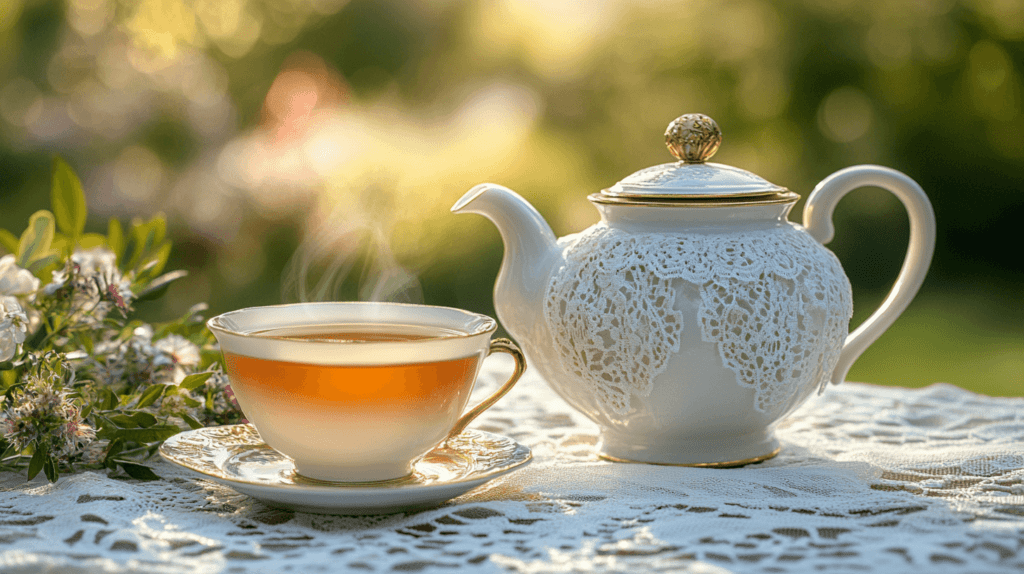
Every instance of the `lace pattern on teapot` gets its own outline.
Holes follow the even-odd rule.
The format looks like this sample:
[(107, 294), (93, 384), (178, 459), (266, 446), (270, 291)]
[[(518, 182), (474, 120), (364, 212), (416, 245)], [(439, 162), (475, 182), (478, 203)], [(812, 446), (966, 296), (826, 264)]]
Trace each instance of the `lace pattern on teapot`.
[(852, 312), (849, 283), (836, 257), (807, 234), (789, 226), (760, 231), (719, 234), (632, 234), (599, 225), (577, 236), (565, 252), (565, 267), (555, 274), (547, 289), (544, 312), (564, 371), (594, 389), (607, 409), (622, 415), (630, 409), (630, 395), (648, 396), (655, 378), (666, 370), (669, 358), (679, 350), (685, 314), (675, 307), (680, 280), (695, 285), (701, 296), (697, 314), (703, 341), (716, 343), (724, 365), (735, 373), (739, 384), (755, 390), (755, 407), (762, 412), (781, 412), (793, 406), (795, 395), (813, 382), (821, 386), (827, 383), (838, 358)]

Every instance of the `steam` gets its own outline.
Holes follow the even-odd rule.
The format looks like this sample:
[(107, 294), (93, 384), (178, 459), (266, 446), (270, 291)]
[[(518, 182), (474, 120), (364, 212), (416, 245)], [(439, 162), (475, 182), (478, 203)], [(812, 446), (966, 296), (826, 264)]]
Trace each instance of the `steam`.
[(382, 302), (423, 303), (422, 289), (416, 274), (401, 265), (395, 257), (388, 238), (395, 224), (386, 214), (393, 211), (387, 204), (390, 194), (376, 187), (365, 191), (359, 206), (337, 206), (327, 218), (307, 231), (307, 235), (287, 265), (282, 277), (282, 301), (287, 302), (312, 302), (350, 300), (356, 298), (361, 301)]

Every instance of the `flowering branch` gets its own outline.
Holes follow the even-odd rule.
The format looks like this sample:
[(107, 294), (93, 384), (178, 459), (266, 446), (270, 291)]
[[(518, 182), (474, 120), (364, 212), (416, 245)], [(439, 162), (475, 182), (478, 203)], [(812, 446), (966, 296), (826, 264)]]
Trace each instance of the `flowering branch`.
[(241, 415), (219, 363), (216, 342), (203, 323), (204, 304), (198, 304), (176, 321), (152, 325), (132, 318), (134, 302), (159, 297), (172, 282), (186, 276), (185, 271), (162, 272), (171, 251), (163, 216), (134, 221), (127, 233), (117, 219), (110, 219), (107, 234), (85, 233), (86, 203), (78, 178), (64, 161), (55, 159), (51, 193), (52, 211), (35, 212), (20, 237), (0, 229), (0, 269), (0, 470), (25, 470), (29, 480), (41, 472), (52, 482), (62, 473), (84, 468), (108, 470), (142, 480), (158, 478), (144, 463), (165, 439), (185, 429), (240, 421)]

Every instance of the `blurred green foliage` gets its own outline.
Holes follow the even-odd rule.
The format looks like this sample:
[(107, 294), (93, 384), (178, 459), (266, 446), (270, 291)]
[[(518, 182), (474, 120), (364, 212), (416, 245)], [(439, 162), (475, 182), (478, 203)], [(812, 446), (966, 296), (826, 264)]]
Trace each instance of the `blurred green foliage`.
[[(83, 174), (90, 205), (99, 208), (86, 230), (97, 231), (107, 215), (144, 216), (165, 211), (177, 249), (169, 265), (192, 271), (150, 315), (175, 317), (195, 301), (209, 300), (212, 312), (280, 302), (295, 273), (321, 274), (345, 268), (331, 295), (350, 299), (379, 274), (380, 260), (418, 275), (425, 302), (493, 313), (490, 292), (503, 250), (496, 232), (481, 218), (452, 218), (446, 210), (474, 182), (496, 181), (518, 190), (539, 208), (560, 236), (598, 220), (585, 196), (643, 167), (670, 160), (660, 137), (670, 119), (687, 112), (706, 112), (722, 125), (725, 141), (714, 161), (743, 167), (805, 196), (828, 173), (855, 163), (880, 163), (903, 171), (919, 182), (933, 200), (939, 228), (935, 259), (918, 301), (853, 369), (850, 379), (915, 386), (941, 380), (991, 394), (1024, 395), (1024, 272), (1017, 254), (1019, 220), (1024, 214), (1024, 4), (1011, 0), (743, 0), (635, 2), (626, 1), (454, 0), (448, 2), (381, 0), (7, 0), (0, 7), (0, 228), (23, 220), (46, 203), (49, 157), (59, 151)], [(831, 244), (853, 282), (857, 323), (880, 301), (900, 267), (908, 231), (900, 203), (881, 190), (864, 189), (844, 200), (837, 211), (837, 239)], [(294, 254), (326, 229), (340, 230), (319, 242), (327, 257), (296, 271)]]

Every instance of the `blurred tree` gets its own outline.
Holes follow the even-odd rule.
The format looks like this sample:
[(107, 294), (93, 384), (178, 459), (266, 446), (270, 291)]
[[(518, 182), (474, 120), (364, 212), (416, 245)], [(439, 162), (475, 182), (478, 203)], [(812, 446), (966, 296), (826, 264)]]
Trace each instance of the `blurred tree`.
[[(854, 163), (891, 165), (917, 179), (933, 199), (940, 231), (932, 273), (906, 319), (857, 363), (854, 378), (917, 384), (941, 378), (992, 393), (1024, 393), (1024, 312), (1016, 301), (1024, 284), (1024, 268), (1005, 248), (1016, 245), (1015, 223), (1024, 213), (1024, 80), (1024, 3), (1007, 0), (735, 0), (658, 2), (539, 0), (3, 0), (0, 14), (0, 226), (12, 226), (45, 205), (49, 155), (60, 151), (79, 169), (98, 218), (167, 212), (178, 248), (172, 265), (193, 271), (151, 315), (179, 314), (195, 300), (209, 300), (214, 311), (282, 301), (282, 284), (295, 285), (296, 274), (347, 268), (331, 297), (357, 297), (361, 282), (377, 277), (375, 256), (420, 277), (426, 302), (493, 312), (489, 294), (502, 252), (498, 237), (484, 221), (449, 217), (447, 207), (475, 182), (497, 180), (522, 192), (563, 235), (597, 221), (585, 196), (643, 167), (670, 160), (660, 138), (666, 124), (679, 114), (698, 110), (717, 118), (726, 138), (716, 160), (747, 169), (805, 195), (827, 174)], [(845, 199), (837, 213), (836, 251), (854, 284), (859, 319), (880, 300), (901, 264), (907, 223), (899, 203), (881, 190), (864, 190)], [(321, 241), (317, 259), (304, 266), (311, 238)], [(971, 349), (969, 360), (949, 349)]]

